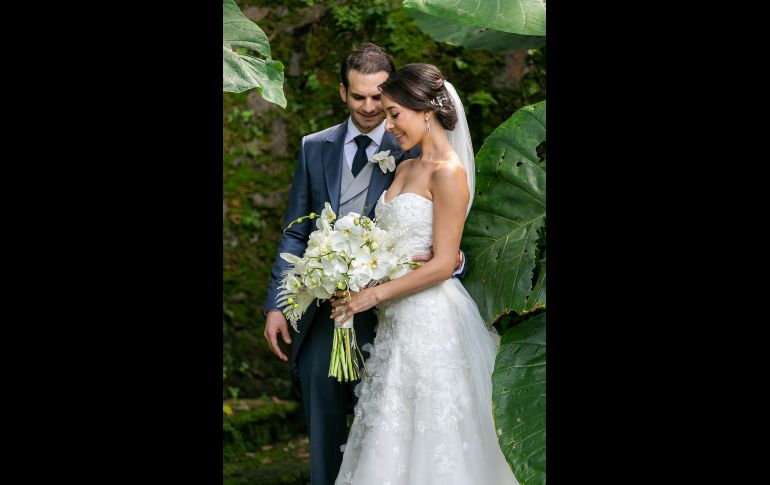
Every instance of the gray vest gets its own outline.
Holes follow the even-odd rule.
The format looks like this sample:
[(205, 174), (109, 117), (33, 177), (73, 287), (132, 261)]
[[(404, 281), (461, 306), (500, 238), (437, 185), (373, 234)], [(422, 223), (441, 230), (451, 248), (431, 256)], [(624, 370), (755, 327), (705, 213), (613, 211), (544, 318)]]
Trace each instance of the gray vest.
[(342, 217), (351, 212), (355, 212), (363, 215), (374, 163), (368, 163), (364, 166), (355, 178), (348, 164), (343, 159), (342, 164), (340, 199), (338, 211), (338, 217)]

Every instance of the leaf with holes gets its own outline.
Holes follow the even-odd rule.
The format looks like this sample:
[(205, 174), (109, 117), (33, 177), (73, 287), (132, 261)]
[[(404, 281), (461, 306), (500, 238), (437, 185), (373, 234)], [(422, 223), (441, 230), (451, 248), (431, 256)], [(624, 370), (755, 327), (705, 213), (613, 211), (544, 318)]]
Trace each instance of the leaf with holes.
[(476, 170), (475, 198), (466, 222), (461, 246), (467, 257), (469, 269), (462, 282), (476, 302), (483, 317), (490, 324), (506, 313), (514, 311), (520, 314), (545, 306), (545, 185), (546, 173), (544, 160), (540, 160), (537, 152), (538, 146), (546, 139), (546, 101), (522, 107), (494, 131), (485, 141), (475, 158)]
[(546, 36), (546, 5), (545, 0), (499, 0), (495, 2), (480, 0), (404, 0), (404, 7), (415, 9), (438, 17), (442, 17), (484, 28), (488, 28), (510, 33), (529, 36)]
[(409, 9), (409, 12), (417, 26), (435, 40), (453, 45), (465, 47), (471, 49), (483, 49), (492, 52), (503, 52), (520, 49), (531, 49), (545, 46), (546, 40), (545, 36), (532, 36), (515, 34), (476, 26), (443, 17), (434, 16), (415, 9)]
[(502, 338), (500, 350), (496, 358), (495, 367), (492, 378), (493, 382), (493, 413), (499, 442), (504, 455), (511, 466), (520, 484), (525, 485), (545, 484), (546, 398), (546, 313), (542, 312), (509, 329)]
[[(271, 53), (268, 38), (259, 26), (247, 18), (233, 0), (223, 0), (223, 91), (232, 92), (242, 92), (256, 87), (263, 98), (267, 101), (286, 107), (286, 101), (283, 90), (284, 68), (282, 62), (271, 59)], [(236, 47), (254, 50), (266, 59), (262, 59), (236, 52)]]

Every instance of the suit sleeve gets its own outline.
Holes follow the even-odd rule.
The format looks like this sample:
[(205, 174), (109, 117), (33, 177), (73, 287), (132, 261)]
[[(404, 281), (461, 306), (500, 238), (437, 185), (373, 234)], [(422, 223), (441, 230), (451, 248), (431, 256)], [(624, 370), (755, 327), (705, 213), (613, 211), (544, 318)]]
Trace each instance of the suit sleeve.
[(462, 254), (462, 262), (460, 268), (456, 269), (452, 275), (452, 277), (463, 278), (465, 275), (467, 271), (467, 259), (465, 254), (461, 249), (460, 251)]
[[(279, 286), (282, 278), (282, 273), (291, 265), (280, 257), (281, 253), (287, 252), (301, 257), (306, 249), (308, 238), (314, 224), (312, 220), (306, 219), (299, 223), (294, 223), (290, 229), (285, 231), (281, 236), (272, 269), (263, 311), (266, 315), (270, 310), (279, 310), (276, 300), (280, 290)], [(286, 213), (284, 217), (282, 228), (286, 228), (290, 223), (300, 217), (309, 215), (312, 210), (311, 205), (310, 189), (305, 146), (307, 137), (303, 137), (295, 173), (292, 182)]]

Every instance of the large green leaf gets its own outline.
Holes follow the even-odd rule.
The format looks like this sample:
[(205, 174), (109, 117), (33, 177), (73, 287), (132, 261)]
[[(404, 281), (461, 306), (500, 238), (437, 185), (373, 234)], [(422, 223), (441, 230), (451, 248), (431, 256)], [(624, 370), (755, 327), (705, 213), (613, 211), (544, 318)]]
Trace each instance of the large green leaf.
[(530, 36), (546, 36), (546, 7), (545, 0), (499, 0), (495, 1), (475, 0), (405, 0), (403, 5), (436, 16), (455, 20), (464, 23), (511, 33)]
[(419, 10), (409, 9), (409, 13), (413, 18), (416, 25), (435, 40), (472, 49), (482, 49), (493, 52), (503, 52), (512, 50), (536, 48), (544, 46), (546, 42), (545, 36), (534, 36), (522, 35), (499, 31), (494, 29), (484, 28), (450, 19), (427, 14)]
[[(266, 35), (259, 26), (247, 18), (233, 0), (223, 0), (223, 91), (232, 92), (241, 92), (256, 87), (262, 98), (286, 108), (286, 101), (283, 90), (283, 64), (279, 61), (272, 59), (269, 43)], [(237, 47), (254, 50), (266, 59), (262, 59), (233, 51)]]
[[(476, 302), (483, 317), (491, 324), (504, 314), (513, 311), (521, 314), (545, 305), (545, 253), (542, 248), (538, 251), (538, 240), (545, 236), (545, 162), (538, 159), (537, 147), (546, 137), (546, 101), (534, 105), (522, 107), (494, 131), (485, 141), (475, 158), (477, 172), (474, 203), (466, 221), (461, 246), (467, 257), (469, 270), (463, 279), (463, 284)], [(538, 265), (537, 280), (533, 281), (535, 265)]]
[(504, 455), (521, 485), (543, 485), (546, 480), (545, 464), (546, 360), (546, 313), (542, 312), (511, 328), (503, 335), (493, 374), (493, 413), (499, 442)]

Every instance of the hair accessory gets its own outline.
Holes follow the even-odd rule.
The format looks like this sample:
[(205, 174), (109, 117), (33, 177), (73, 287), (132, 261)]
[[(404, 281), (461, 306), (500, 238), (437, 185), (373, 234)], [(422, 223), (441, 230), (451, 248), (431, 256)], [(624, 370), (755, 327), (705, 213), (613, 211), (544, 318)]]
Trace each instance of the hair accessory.
[(446, 95), (445, 95), (441, 95), (434, 98), (429, 102), (434, 105), (438, 105), (439, 107), (443, 107), (443, 102), (448, 100), (447, 99)]

